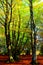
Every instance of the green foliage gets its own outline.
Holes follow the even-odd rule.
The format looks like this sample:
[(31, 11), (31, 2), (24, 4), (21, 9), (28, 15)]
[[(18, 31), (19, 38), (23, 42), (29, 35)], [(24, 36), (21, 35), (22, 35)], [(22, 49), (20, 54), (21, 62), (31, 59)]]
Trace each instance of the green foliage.
[[(30, 25), (28, 23), (30, 22), (30, 10), (29, 10), (29, 1), (28, 0), (22, 0), (22, 1), (21, 0), (13, 0), (13, 5), (12, 6), (13, 8), (12, 8), (13, 10), (12, 10), (13, 14), (12, 14), (12, 22), (10, 23), (10, 38), (11, 38), (11, 42), (12, 42), (12, 30), (14, 32), (14, 36), (13, 37), (15, 38), (13, 39), (14, 42), (13, 42), (12, 46), (14, 47), (13, 50), (15, 50), (17, 48), (17, 51), (19, 51), (17, 52), (18, 53), (18, 52), (21, 53), (24, 50), (25, 47), (27, 48), (30, 46), (30, 33), (26, 32), (27, 29), (30, 31)], [(35, 9), (35, 6), (33, 6), (33, 12), (34, 12), (34, 20), (37, 27), (37, 28), (39, 28), (40, 30), (41, 26), (38, 25), (43, 24), (43, 6), (38, 7), (40, 4), (38, 4)], [(0, 8), (0, 18), (1, 18), (0, 20), (4, 24), (5, 22), (4, 18), (5, 18), (5, 14), (4, 14), (4, 11), (6, 11), (5, 5), (3, 5), (4, 6), (4, 11), (3, 11), (3, 8), (0, 0), (0, 6), (1, 6)], [(1, 36), (1, 34), (4, 34), (5, 32), (4, 26), (0, 23), (1, 24), (1, 28), (0, 28), (0, 36)], [(2, 38), (3, 36), (1, 38), (3, 39), (2, 42), (0, 41), (0, 46), (1, 44), (3, 45), (4, 44), (6, 45), (5, 42), (4, 38)], [(10, 13), (12, 13), (10, 12), (10, 6), (8, 8), (9, 9), (8, 22), (10, 17)], [(37, 3), (39, 2), (39, 0), (33, 0), (33, 5), (35, 2)], [(20, 21), (20, 28), (18, 29), (19, 21)], [(19, 40), (17, 41), (17, 38), (19, 33)], [(17, 45), (15, 49), (15, 46), (17, 42)], [(10, 0), (7, 1), (10, 3)], [(18, 30), (20, 31), (18, 34)], [(4, 1), (6, 3), (5, 0)], [(21, 16), (19, 17), (19, 15)], [(13, 23), (15, 24), (13, 25)], [(25, 28), (26, 28), (26, 31)], [(1, 19), (3, 19), (1, 20)], [(18, 48), (18, 47), (20, 47)], [(21, 49), (19, 50), (19, 49)], [(2, 8), (1, 7), (2, 7)], [(3, 21), (2, 21), (3, 20)], [(27, 25), (28, 24), (28, 25)], [(6, 47), (5, 47), (6, 48)], [(21, 47), (21, 48), (20, 48)], [(4, 49), (5, 50), (5, 49)], [(22, 50), (23, 49), (23, 50)], [(4, 52), (5, 52), (5, 51)]]

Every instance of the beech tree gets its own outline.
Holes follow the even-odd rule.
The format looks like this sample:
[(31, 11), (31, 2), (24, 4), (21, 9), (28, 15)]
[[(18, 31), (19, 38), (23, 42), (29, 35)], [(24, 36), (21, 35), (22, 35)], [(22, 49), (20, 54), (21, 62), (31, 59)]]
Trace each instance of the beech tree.
[[(12, 21), (12, 0), (11, 1), (9, 4), (8, 0), (3, 0), (5, 1), (0, 0), (1, 6), (1, 8), (3, 12), (2, 13), (4, 12), (4, 16), (2, 16), (3, 18), (0, 17), (1, 23), (0, 21), (1, 25), (3, 22), (4, 26), (3, 24), (5, 31), (6, 43), (8, 51), (9, 61), (11, 61), (12, 63), (13, 57), (12, 56), (11, 45), (10, 32), (10, 24)], [(10, 11), (9, 9), (10, 7)], [(4, 23), (3, 20), (4, 19)], [(5, 17), (6, 18), (4, 18), (4, 17)]]

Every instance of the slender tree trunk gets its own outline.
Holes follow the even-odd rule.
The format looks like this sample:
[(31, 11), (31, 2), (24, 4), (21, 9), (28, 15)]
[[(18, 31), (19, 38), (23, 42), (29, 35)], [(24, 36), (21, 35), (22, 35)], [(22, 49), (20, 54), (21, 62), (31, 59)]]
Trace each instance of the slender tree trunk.
[[(6, 44), (7, 44), (7, 50), (9, 45), (8, 42), (10, 40), (8, 39), (8, 14), (9, 14), (9, 11), (8, 11), (8, 4), (7, 3), (8, 1), (6, 0), (6, 13), (5, 16), (6, 18), (5, 18), (5, 36), (6, 36)], [(8, 51), (9, 51), (9, 50)], [(9, 52), (8, 52), (9, 53)]]
[(35, 27), (35, 23), (34, 25), (34, 41), (33, 50), (33, 54), (32, 58), (34, 63), (36, 64), (37, 59), (36, 56), (36, 34)]
[[(21, 52), (24, 50), (24, 47), (25, 45), (23, 46), (23, 48), (22, 48), (22, 41), (21, 40), (23, 40), (25, 36), (25, 32), (23, 33), (23, 36), (19, 40), (18, 51)], [(29, 27), (29, 22), (26, 24), (26, 28), (28, 28)], [(28, 38), (24, 44), (27, 43)], [(21, 48), (22, 48), (22, 49)], [(21, 50), (21, 51), (20, 51)], [(20, 53), (19, 54), (20, 54)]]
[[(31, 28), (31, 32), (32, 30), (31, 35), (31, 41), (32, 53), (32, 64), (36, 64), (36, 35), (34, 25), (35, 27), (34, 23), (33, 14), (33, 9), (32, 0), (28, 0), (30, 1), (30, 16)], [(34, 31), (34, 44), (33, 41), (33, 35), (32, 37), (33, 33), (32, 32)]]
[(34, 23), (34, 56), (35, 64), (37, 59), (36, 56), (36, 27)]
[[(25, 36), (25, 32), (24, 32), (22, 37), (19, 41), (20, 45), (19, 43), (20, 47), (21, 49), (22, 41), (20, 40), (23, 40)], [(29, 25), (29, 21), (26, 25), (26, 27), (27, 29)]]
[[(12, 36), (12, 41), (15, 47), (14, 47), (13, 51), (14, 50), (13, 54), (14, 60), (18, 60), (17, 61), (19, 60), (18, 53), (18, 44), (20, 32), (20, 13), (18, 9), (19, 20), (18, 23), (18, 34), (17, 39), (15, 43), (13, 41), (14, 41), (14, 37), (17, 37), (15, 35), (15, 31), (13, 30), (12, 35), (13, 37)], [(14, 21), (13, 24), (14, 26)]]

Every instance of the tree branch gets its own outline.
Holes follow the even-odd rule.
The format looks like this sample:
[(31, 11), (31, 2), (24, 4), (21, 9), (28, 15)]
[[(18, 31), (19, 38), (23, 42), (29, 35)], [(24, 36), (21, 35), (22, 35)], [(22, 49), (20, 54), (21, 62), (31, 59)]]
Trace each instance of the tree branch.
[[(5, 26), (4, 22), (2, 18), (0, 18), (0, 23), (4, 26)], [(2, 24), (2, 22), (3, 22), (3, 23)]]
[(0, 24), (4, 26), (5, 28), (5, 26), (0, 20)]
[[(4, 1), (1, 1), (1, 5), (2, 5), (2, 7), (0, 7), (4, 11), (4, 14), (5, 14), (5, 10), (4, 9), (5, 6), (4, 6), (5, 4)], [(3, 9), (2, 8), (3, 8)]]
[(12, 0), (11, 1), (11, 9), (10, 20), (8, 25), (9, 25), (12, 19)]
[[(4, 9), (5, 6), (3, 6), (7, 4), (3, 1), (1, 1), (1, 3), (2, 7), (0, 7), (4, 12), (5, 15), (5, 9), (4, 11), (5, 7)], [(11, 8), (11, 5), (8, 1), (7, 3)]]
[(0, 18), (1, 21), (4, 22), (2, 18)]

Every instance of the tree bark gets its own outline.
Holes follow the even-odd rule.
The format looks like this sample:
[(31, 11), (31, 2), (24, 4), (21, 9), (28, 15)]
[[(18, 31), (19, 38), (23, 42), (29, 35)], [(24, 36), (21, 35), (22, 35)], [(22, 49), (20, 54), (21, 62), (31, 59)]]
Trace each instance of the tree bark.
[[(30, 1), (30, 17), (31, 29), (31, 41), (32, 53), (32, 62), (31, 62), (33, 65), (36, 64), (36, 38), (35, 27), (34, 29), (35, 26), (33, 16), (33, 9), (32, 0), (28, 0)], [(33, 31), (34, 33), (34, 43), (33, 40)]]
[(9, 60), (11, 63), (13, 59), (12, 55), (11, 46), (10, 34), (10, 22), (8, 25), (8, 17), (9, 13), (8, 6), (8, 0), (6, 0), (6, 11), (5, 18), (6, 16), (5, 21), (5, 30), (6, 42), (7, 47), (8, 51)]

